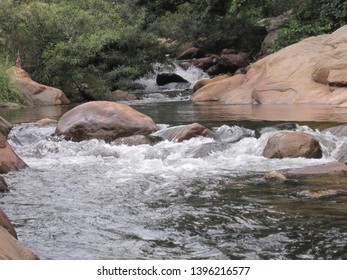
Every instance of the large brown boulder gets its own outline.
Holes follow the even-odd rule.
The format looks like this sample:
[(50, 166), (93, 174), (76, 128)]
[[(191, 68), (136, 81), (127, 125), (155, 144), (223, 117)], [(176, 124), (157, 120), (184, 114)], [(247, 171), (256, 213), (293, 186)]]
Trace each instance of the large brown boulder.
[[(217, 83), (225, 83), (220, 87), (214, 86), (211, 90), (212, 92), (203, 94), (210, 96), (209, 100), (215, 100), (230, 104), (314, 104), (347, 106), (347, 25), (330, 34), (311, 37), (283, 49), (258, 61), (251, 65), (244, 78), (236, 87), (234, 82), (227, 87), (224, 80)], [(199, 91), (207, 92), (207, 86), (197, 91), (195, 95), (200, 95)]]
[(91, 102), (85, 103), (74, 108), (63, 115), (58, 122), (56, 130), (56, 135), (61, 135), (68, 139), (75, 141), (79, 141), (91, 139), (103, 139), (106, 141), (111, 141), (121, 137), (125, 137), (133, 135), (147, 135), (157, 130), (157, 127), (151, 118), (133, 109), (127, 105), (109, 101), (93, 101)]
[(26, 167), (27, 166), (25, 162), (21, 159), (18, 156), (13, 150), (9, 144), (5, 136), (0, 133), (0, 174), (5, 173), (7, 173), (11, 171), (15, 171)]
[(210, 133), (208, 129), (200, 124), (196, 123), (193, 123), (193, 124), (177, 126), (171, 127), (161, 130), (153, 135), (158, 136), (165, 140), (180, 142), (191, 139), (191, 138), (199, 136), (205, 136), (203, 137), (209, 136)]
[(322, 151), (320, 146), (319, 141), (312, 136), (308, 134), (302, 132), (288, 131), (281, 131), (272, 135), (268, 140), (263, 152), (263, 156), (269, 158), (296, 158), (300, 157), (311, 158), (322, 158)]
[(37, 260), (40, 259), (25, 246), (22, 244), (15, 238), (4, 228), (0, 225), (0, 260)]
[(30, 76), (26, 71), (19, 67), (13, 66), (8, 71), (10, 74), (12, 80), (18, 88), (23, 97), (25, 102), (27, 106), (44, 105), (54, 105), (69, 104), (70, 102), (64, 93), (59, 89), (41, 84), (38, 83), (32, 80)]

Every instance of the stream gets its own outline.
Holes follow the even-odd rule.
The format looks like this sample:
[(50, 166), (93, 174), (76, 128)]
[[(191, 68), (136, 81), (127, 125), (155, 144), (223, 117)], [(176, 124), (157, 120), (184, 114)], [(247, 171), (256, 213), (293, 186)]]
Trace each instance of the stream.
[[(257, 106), (253, 105), (229, 106), (217, 103), (195, 104), (189, 101), (190, 89), (177, 92), (172, 91), (145, 93), (142, 99), (129, 102), (130, 106), (153, 118), (160, 128), (197, 122), (212, 130), (216, 138), (197, 137), (180, 143), (163, 141), (154, 145), (124, 146), (97, 140), (92, 140), (76, 143), (54, 136), (55, 125), (41, 126), (34, 122), (43, 117), (58, 118), (71, 107), (47, 107), (6, 111), (2, 110), (0, 115), (15, 124), (8, 140), (18, 155), (29, 165), (28, 169), (3, 175), (12, 191), (0, 195), (0, 204), (15, 226), (20, 240), (42, 259), (347, 259), (347, 178), (322, 176), (293, 178), (283, 183), (268, 183), (262, 178), (266, 172), (322, 164), (334, 161), (339, 155), (341, 146), (347, 139), (322, 132), (323, 129), (347, 120), (347, 110), (343, 108), (296, 106)], [(323, 159), (266, 159), (261, 155), (269, 135), (279, 130), (292, 130), (303, 131), (313, 135), (319, 139), (323, 150)]]

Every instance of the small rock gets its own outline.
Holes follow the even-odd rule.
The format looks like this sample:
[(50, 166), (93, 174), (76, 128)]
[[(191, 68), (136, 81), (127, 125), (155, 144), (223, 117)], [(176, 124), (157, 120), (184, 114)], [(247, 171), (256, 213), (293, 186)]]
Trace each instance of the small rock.
[(287, 178), (282, 174), (276, 171), (272, 171), (270, 172), (266, 174), (265, 173), (264, 179), (268, 181), (277, 182), (283, 182), (287, 180)]

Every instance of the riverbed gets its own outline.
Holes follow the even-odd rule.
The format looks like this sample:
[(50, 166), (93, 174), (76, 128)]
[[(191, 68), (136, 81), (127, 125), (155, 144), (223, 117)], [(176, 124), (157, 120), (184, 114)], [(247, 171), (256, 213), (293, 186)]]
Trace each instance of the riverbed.
[[(63, 107), (46, 107), (12, 111), (0, 111), (2, 116), (15, 124), (8, 141), (20, 157), (29, 165), (28, 169), (4, 175), (11, 189), (10, 193), (0, 195), (0, 204), (12, 221), (18, 233), (20, 241), (24, 243), (42, 259), (347, 259), (347, 177), (304, 177), (292, 178), (284, 183), (267, 183), (262, 176), (269, 171), (315, 165), (334, 161), (339, 152), (339, 148), (346, 139), (322, 133), (322, 129), (347, 121), (347, 110), (343, 108), (296, 106), (291, 107), (246, 105), (240, 106), (231, 106), (214, 103), (197, 104), (190, 102), (188, 92), (173, 96), (153, 94), (127, 104), (152, 117), (161, 128), (177, 125), (198, 122), (210, 129), (218, 137), (212, 138), (199, 137), (180, 143), (164, 141), (154, 145), (127, 146), (93, 140), (76, 143), (54, 136), (55, 125), (43, 126), (35, 124), (36, 120), (46, 117), (57, 119), (74, 105)], [(304, 131), (320, 139), (324, 154), (322, 159), (267, 159), (262, 156), (262, 150), (269, 136), (277, 130), (289, 130)]]

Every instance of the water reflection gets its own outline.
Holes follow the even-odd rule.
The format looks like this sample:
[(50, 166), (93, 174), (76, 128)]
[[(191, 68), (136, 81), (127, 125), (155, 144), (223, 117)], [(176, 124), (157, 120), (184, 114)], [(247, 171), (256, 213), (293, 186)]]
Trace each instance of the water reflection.
[(66, 112), (76, 105), (69, 105), (67, 106), (50, 106), (32, 107), (28, 108), (10, 109), (0, 109), (0, 116), (1, 116), (12, 123), (15, 124), (27, 122), (35, 122), (38, 120), (45, 118), (58, 119)]
[[(347, 108), (339, 107), (311, 105), (230, 105), (213, 102), (195, 103), (186, 100), (171, 102), (166, 100), (164, 101), (149, 103), (140, 103), (137, 101), (134, 103), (126, 103), (135, 109), (153, 118), (156, 123), (163, 123), (172, 125), (198, 122), (202, 124), (213, 123), (226, 123), (232, 121), (289, 121), (310, 123), (308, 122), (342, 123), (347, 122)], [(43, 118), (59, 119), (59, 117), (78, 104), (73, 104), (66, 106), (49, 106), (30, 108), (23, 108), (10, 110), (1, 108), (0, 115), (12, 123), (33, 122)]]

